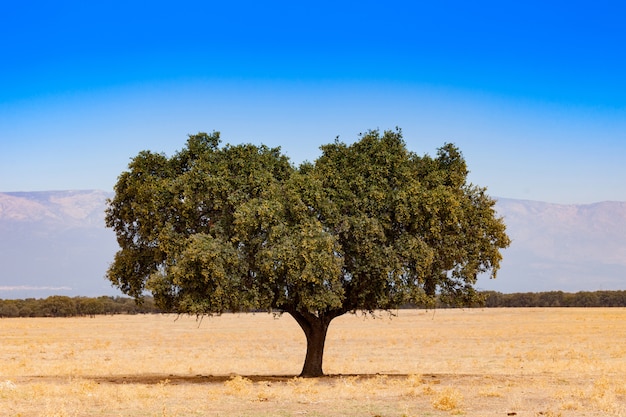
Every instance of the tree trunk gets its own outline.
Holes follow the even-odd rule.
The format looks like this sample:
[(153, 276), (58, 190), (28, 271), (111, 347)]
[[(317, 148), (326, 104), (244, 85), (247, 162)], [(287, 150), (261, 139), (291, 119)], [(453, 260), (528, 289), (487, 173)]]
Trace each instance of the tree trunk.
[(307, 350), (304, 365), (300, 377), (319, 377), (324, 375), (322, 366), (325, 341), (330, 322), (334, 316), (319, 316), (309, 313), (303, 313), (295, 311), (288, 311), (298, 323), (304, 332), (307, 340)]

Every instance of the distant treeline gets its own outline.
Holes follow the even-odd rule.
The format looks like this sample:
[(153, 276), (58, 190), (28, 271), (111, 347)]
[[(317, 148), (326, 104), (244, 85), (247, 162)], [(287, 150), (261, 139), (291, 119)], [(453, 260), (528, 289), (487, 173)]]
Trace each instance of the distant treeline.
[(81, 297), (51, 296), (44, 299), (36, 299), (0, 300), (0, 317), (67, 317), (104, 315), (127, 314), (138, 314), (161, 313), (155, 306), (152, 298), (146, 296), (142, 304), (137, 304), (134, 299), (126, 297), (114, 297), (104, 296), (95, 298)]
[[(142, 303), (138, 305), (133, 298), (103, 296), (95, 298), (81, 297), (51, 296), (44, 299), (0, 300), (0, 318), (9, 317), (66, 317), (126, 314), (153, 314), (163, 312), (155, 306), (152, 297), (145, 297)], [(492, 308), (497, 307), (626, 307), (626, 291), (602, 291), (569, 293), (558, 291), (531, 293), (515, 293), (505, 294), (493, 291), (482, 292), (485, 297), (484, 307)], [(438, 303), (437, 308), (447, 308), (448, 306)], [(405, 307), (410, 308), (421, 307), (414, 305)], [(420, 306), (425, 309), (433, 306)]]
[(600, 291), (590, 292), (584, 291), (573, 293), (568, 293), (560, 291), (556, 291), (533, 293), (517, 293), (505, 294), (493, 291), (483, 292), (486, 298), (484, 307), (626, 307), (626, 291)]

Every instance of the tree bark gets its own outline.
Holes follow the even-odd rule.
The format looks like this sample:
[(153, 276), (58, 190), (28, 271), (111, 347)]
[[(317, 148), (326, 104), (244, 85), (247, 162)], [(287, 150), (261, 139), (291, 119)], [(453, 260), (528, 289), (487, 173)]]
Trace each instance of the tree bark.
[(324, 375), (322, 366), (324, 349), (327, 332), (330, 322), (335, 316), (317, 315), (307, 312), (287, 311), (293, 316), (304, 332), (307, 340), (307, 348), (304, 365), (300, 375), (300, 377), (310, 378), (315, 377), (320, 377)]

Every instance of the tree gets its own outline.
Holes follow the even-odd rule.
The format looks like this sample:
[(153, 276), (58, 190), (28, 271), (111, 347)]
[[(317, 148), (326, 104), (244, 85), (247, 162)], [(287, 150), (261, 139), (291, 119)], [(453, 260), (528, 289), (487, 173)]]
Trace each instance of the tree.
[(221, 146), (219, 133), (190, 135), (185, 148), (171, 157), (147, 151), (140, 152), (120, 176), (106, 212), (107, 226), (115, 230), (120, 247), (108, 272), (108, 279), (125, 293), (139, 299), (149, 290), (159, 308), (180, 313), (203, 315), (258, 309), (291, 314), (303, 330), (308, 342), (302, 377), (321, 376), (324, 345), (329, 324), (334, 318), (349, 312), (391, 309), (409, 302), (433, 302), (437, 297), (448, 303), (471, 304), (481, 297), (473, 288), (479, 274), (488, 273), (495, 278), (501, 259), (500, 249), (509, 245), (503, 221), (494, 214), (494, 202), (482, 188), (466, 183), (468, 171), (461, 153), (453, 144), (444, 144), (435, 157), (419, 156), (407, 150), (400, 130), (383, 132), (369, 131), (351, 146), (338, 141), (322, 147), (322, 156), (314, 162), (294, 167), (278, 148), (251, 145)]
[(41, 315), (48, 317), (68, 317), (75, 316), (77, 312), (76, 308), (76, 304), (74, 300), (69, 297), (65, 296), (51, 296), (42, 301), (41, 307)]

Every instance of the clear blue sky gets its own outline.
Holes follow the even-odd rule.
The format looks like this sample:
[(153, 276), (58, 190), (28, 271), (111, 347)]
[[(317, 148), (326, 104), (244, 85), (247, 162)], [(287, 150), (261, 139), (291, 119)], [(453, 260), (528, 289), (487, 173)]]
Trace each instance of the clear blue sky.
[(120, 172), (141, 149), (172, 153), (184, 145), (187, 134), (218, 129), (227, 143), (251, 142), (279, 146), (297, 163), (318, 157), (319, 146), (337, 137), (349, 143), (366, 129), (402, 127), (408, 147), (415, 152), (433, 154), (445, 141), (459, 145), (469, 163), (471, 181), (485, 187), (495, 196), (565, 203), (587, 203), (606, 200), (626, 201), (626, 11), (625, 2), (554, 2), (382, 1), (255, 2), (61, 1), (8, 2), (0, 14), (0, 192), (63, 189), (112, 189)]

